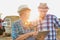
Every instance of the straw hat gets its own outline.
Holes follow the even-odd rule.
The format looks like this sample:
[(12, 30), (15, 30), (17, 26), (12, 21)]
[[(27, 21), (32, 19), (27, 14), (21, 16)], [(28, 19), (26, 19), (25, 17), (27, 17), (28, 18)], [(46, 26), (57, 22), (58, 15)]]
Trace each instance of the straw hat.
[(47, 3), (40, 3), (38, 7), (41, 8), (48, 8)]
[(27, 5), (20, 5), (18, 9), (18, 12), (25, 8), (29, 8), (28, 7)]

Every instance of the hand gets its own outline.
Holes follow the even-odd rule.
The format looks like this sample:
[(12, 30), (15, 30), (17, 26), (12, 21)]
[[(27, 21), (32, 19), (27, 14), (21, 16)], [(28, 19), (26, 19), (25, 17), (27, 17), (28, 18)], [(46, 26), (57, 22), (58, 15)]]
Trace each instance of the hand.
[(36, 31), (28, 33), (33, 36), (35, 36), (39, 33)]
[(30, 22), (28, 26), (28, 27), (33, 28), (31, 27), (36, 27), (37, 25), (37, 23), (35, 22)]
[(32, 35), (34, 36), (32, 37), (36, 37), (38, 33), (36, 30), (35, 33), (34, 31)]

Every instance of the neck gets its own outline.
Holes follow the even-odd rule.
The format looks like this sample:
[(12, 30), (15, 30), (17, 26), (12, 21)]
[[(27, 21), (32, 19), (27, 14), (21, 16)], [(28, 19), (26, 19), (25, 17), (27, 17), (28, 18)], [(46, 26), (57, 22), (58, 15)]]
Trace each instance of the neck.
[(45, 18), (45, 16), (40, 15), (40, 21), (43, 21)]
[(27, 20), (28, 19), (20, 18), (22, 21), (22, 22), (26, 22)]

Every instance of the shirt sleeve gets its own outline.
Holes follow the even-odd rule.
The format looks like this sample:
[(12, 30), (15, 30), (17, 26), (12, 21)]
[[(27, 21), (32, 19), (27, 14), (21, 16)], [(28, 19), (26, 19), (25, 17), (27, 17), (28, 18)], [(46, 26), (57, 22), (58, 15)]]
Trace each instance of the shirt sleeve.
[(15, 23), (13, 24), (12, 25), (12, 30), (11, 37), (12, 35), (12, 40), (16, 40), (16, 38), (20, 36), (22, 33), (21, 28), (19, 29), (17, 24)]
[(60, 23), (59, 19), (55, 16), (54, 17), (54, 23), (55, 27), (59, 28), (58, 27), (60, 28)]

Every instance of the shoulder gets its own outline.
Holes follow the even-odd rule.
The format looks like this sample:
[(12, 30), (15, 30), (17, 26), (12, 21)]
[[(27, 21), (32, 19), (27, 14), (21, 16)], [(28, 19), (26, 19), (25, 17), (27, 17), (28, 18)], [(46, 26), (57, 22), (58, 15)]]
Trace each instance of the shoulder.
[(20, 20), (16, 20), (18, 21), (13, 22), (13, 24), (19, 24), (20, 22)]
[(47, 14), (47, 17), (56, 18), (57, 18), (55, 15), (51, 14)]
[(20, 25), (20, 20), (18, 20), (12, 23), (13, 28), (14, 27), (18, 27), (16, 26)]

